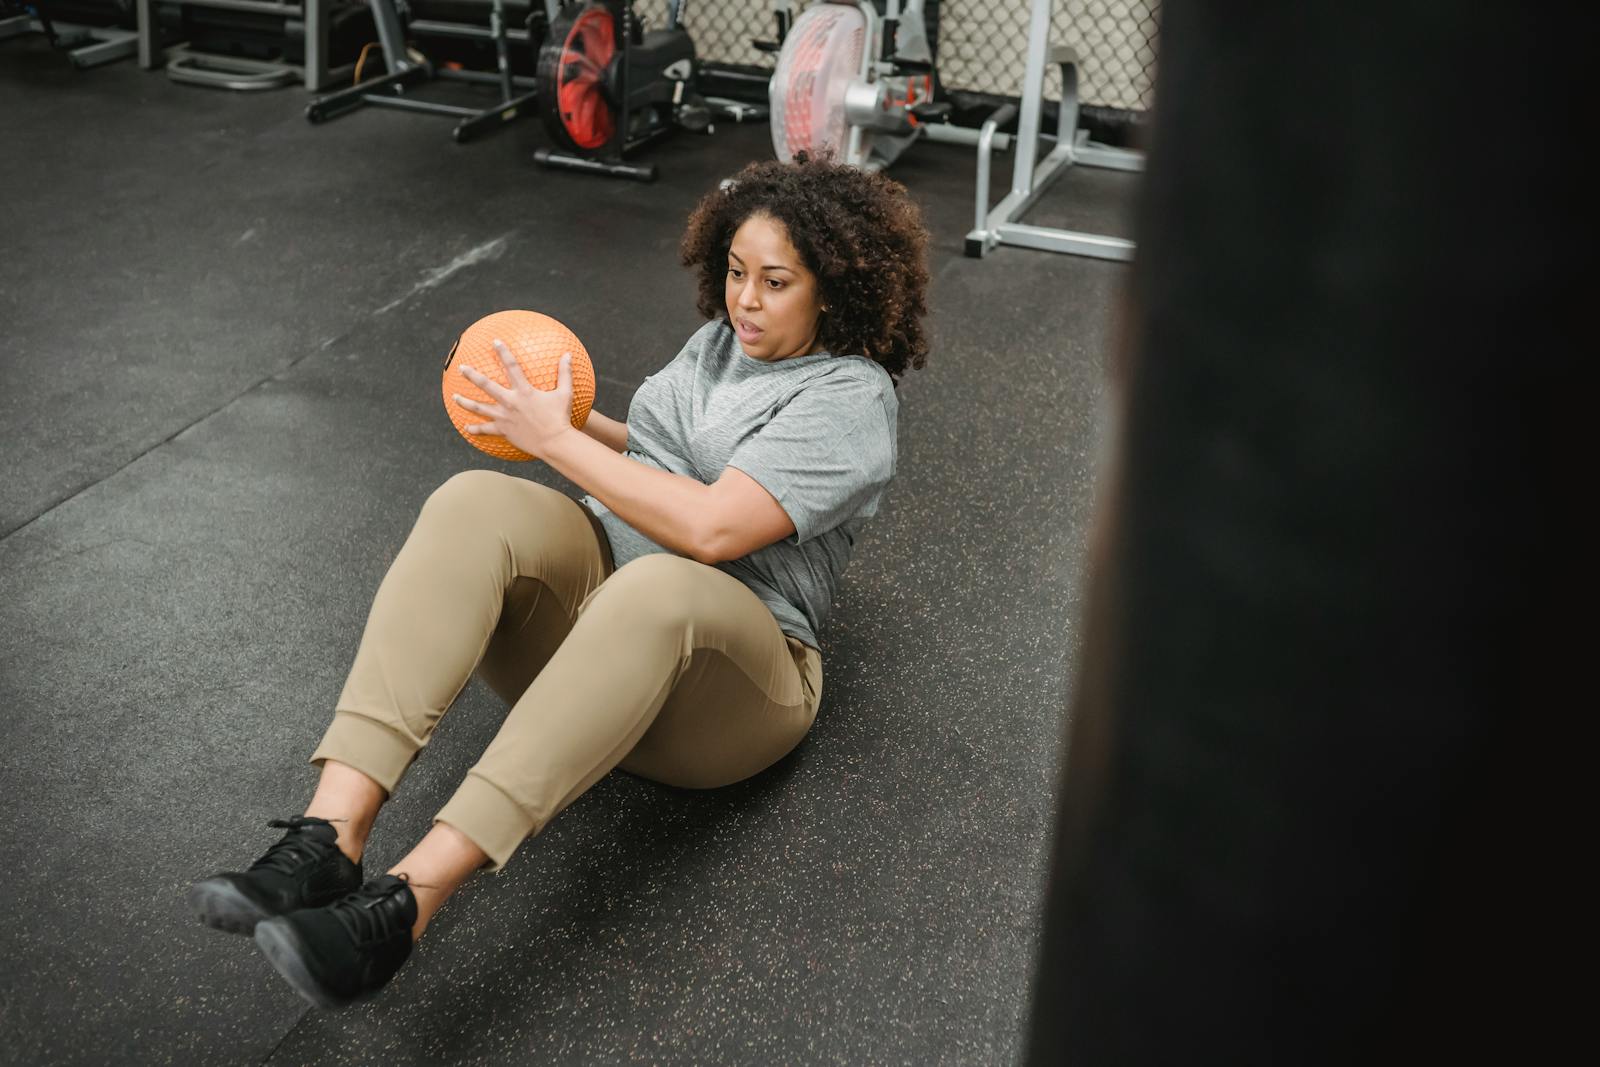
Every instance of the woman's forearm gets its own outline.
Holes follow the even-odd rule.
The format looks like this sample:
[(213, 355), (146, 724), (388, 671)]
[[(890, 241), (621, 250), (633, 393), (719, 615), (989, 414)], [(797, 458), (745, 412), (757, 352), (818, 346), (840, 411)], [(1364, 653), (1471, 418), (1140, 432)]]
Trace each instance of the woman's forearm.
[(626, 421), (618, 421), (605, 416), (592, 409), (582, 429), (583, 433), (618, 453), (626, 451), (628, 430)]
[(592, 433), (564, 431), (543, 450), (542, 460), (591, 495), (634, 528), (658, 544), (679, 554), (705, 563), (712, 526), (714, 500), (711, 487), (691, 477), (670, 473), (618, 454)]

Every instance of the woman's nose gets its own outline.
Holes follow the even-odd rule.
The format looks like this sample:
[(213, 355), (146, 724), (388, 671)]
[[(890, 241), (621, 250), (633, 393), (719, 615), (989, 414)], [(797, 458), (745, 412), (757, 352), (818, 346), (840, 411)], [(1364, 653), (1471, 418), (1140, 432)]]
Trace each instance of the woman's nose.
[(759, 305), (759, 288), (752, 282), (748, 282), (740, 290), (738, 300), (740, 306), (753, 308)]

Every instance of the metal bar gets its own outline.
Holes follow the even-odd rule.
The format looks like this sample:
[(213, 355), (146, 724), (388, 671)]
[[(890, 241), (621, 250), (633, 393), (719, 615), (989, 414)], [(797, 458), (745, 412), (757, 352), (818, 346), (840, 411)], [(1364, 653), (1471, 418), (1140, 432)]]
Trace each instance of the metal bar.
[(631, 55), (633, 50), (627, 46), (628, 38), (627, 16), (631, 11), (631, 0), (611, 0), (607, 7), (613, 14), (614, 31), (621, 40), (618, 85), (619, 115), (610, 139), (601, 149), (601, 154), (608, 162), (622, 165), (628, 151), (628, 132), (632, 119), (629, 109), (632, 87)]
[(707, 96), (703, 98), (714, 114), (720, 117), (729, 118), (738, 123), (749, 121), (767, 121), (770, 111), (769, 107), (724, 97), (714, 96)]
[(1018, 204), (1026, 198), (1026, 194), (1012, 189), (991, 209), (984, 213), (979, 226), (992, 236), (998, 226), (1009, 223), (1020, 213), (1017, 209)]
[(136, 24), (139, 37), (138, 64), (142, 69), (151, 70), (158, 66), (160, 49), (157, 43), (159, 29), (151, 9), (152, 0), (136, 0)]
[(665, 138), (673, 133), (673, 127), (668, 123), (641, 135), (625, 141), (625, 149), (626, 153), (632, 153), (657, 141)]
[(96, 42), (73, 49), (69, 54), (72, 62), (78, 69), (86, 69), (135, 55), (137, 48), (137, 33), (118, 29), (105, 29), (94, 27), (89, 32)]
[(1132, 261), (1135, 249), (1134, 242), (1121, 238), (1018, 223), (1006, 223), (994, 228), (998, 243), (1048, 251), (1119, 261)]
[(1017, 135), (1019, 144), (1013, 163), (1013, 190), (1026, 192), (1025, 183), (1031, 181), (1037, 154), (1037, 143), (1041, 125), (1044, 67), (1050, 29), (1050, 0), (1032, 0), (1027, 54), (1021, 104), (1021, 116)]
[[(327, 22), (322, 0), (306, 0), (302, 3), (283, 0), (182, 0), (189, 6), (289, 17), (301, 17), (307, 24), (307, 57), (303, 67), (283, 66), (300, 73), (308, 89), (314, 89), (328, 77), (325, 67)], [(163, 64), (164, 52), (160, 42), (160, 26), (152, 11), (153, 0), (136, 0), (135, 9), (138, 65), (143, 69), (152, 70)]]
[(325, 0), (304, 0), (305, 52), (303, 70), (303, 84), (309, 92), (320, 92), (328, 83), (327, 57), (328, 53), (328, 21)]
[[(477, 84), (503, 85), (501, 77), (497, 74), (484, 71), (462, 70), (454, 70), (447, 68), (440, 68), (434, 72), (435, 79)], [(537, 79), (531, 76), (521, 75), (512, 75), (512, 83), (514, 87), (533, 88), (537, 86)]]
[[(1145, 157), (1142, 151), (1107, 145), (1089, 140), (1087, 130), (1079, 130), (1074, 140), (1073, 158), (1075, 164), (1105, 169), (1114, 169), (1133, 172), (1142, 172), (1145, 168)], [(1041, 133), (1039, 139), (1041, 143), (1058, 144), (1060, 139), (1053, 133)]]
[[(507, 38), (505, 32), (503, 0), (492, 0), (490, 27), (496, 48), (497, 66), (502, 85), (502, 101), (512, 101), (514, 88), (507, 47)], [(458, 141), (463, 139), (459, 127), (456, 132)]]
[(535, 161), (544, 166), (612, 177), (617, 177), (646, 182), (654, 181), (657, 173), (656, 164), (634, 164), (581, 157), (560, 153), (542, 147), (535, 150), (534, 155)]
[[(1077, 87), (1077, 66), (1078, 58), (1075, 50), (1067, 46), (1057, 46), (1050, 49), (1050, 61), (1058, 65), (1060, 70), (1062, 90), (1058, 108), (1057, 141), (1075, 148), (1077, 144), (1076, 135), (1079, 107)], [(1039, 94), (1042, 99), (1043, 93), (1041, 83)]]
[(978, 141), (978, 161), (975, 229), (980, 239), (984, 239), (982, 232), (988, 229), (990, 185), (992, 152), (999, 125), (1010, 120), (1016, 113), (1016, 105), (1006, 104), (999, 109), (983, 124)]
[[(137, 32), (114, 27), (104, 27), (57, 21), (52, 21), (56, 42), (65, 47), (75, 67), (85, 69), (111, 62), (135, 54), (138, 37)], [(46, 34), (45, 24), (39, 19), (28, 15), (22, 15), (0, 20), (0, 40), (32, 33)]]
[[(452, 23), (424, 22), (402, 26), (393, 0), (369, 0), (390, 74), (316, 99), (307, 107), (306, 116), (313, 123), (327, 121), (363, 105), (460, 118), (453, 135), (457, 142), (466, 142), (517, 117), (534, 98), (532, 90), (516, 96), (518, 89), (536, 90), (538, 79), (512, 74), (507, 40), (527, 40), (527, 33), (516, 34), (506, 31), (503, 0), (493, 0), (489, 29)], [(405, 34), (421, 25), (431, 29), (444, 28), (447, 34), (464, 38), (493, 40), (496, 44), (497, 72), (453, 70), (412, 61), (404, 49)], [(404, 95), (406, 87), (436, 80), (496, 85), (502, 98), (492, 107), (484, 108), (424, 100)]]
[(506, 100), (491, 108), (481, 110), (455, 127), (452, 138), (458, 143), (466, 143), (516, 119), (524, 106), (530, 105), (538, 95), (530, 92), (521, 97)]
[[(1069, 47), (1048, 45), (1050, 0), (1032, 0), (1026, 71), (1023, 87), (1011, 192), (991, 210), (987, 209), (993, 133), (1016, 112), (1016, 105), (1006, 104), (985, 122), (980, 138), (974, 229), (966, 237), (965, 254), (980, 258), (999, 243), (1121, 262), (1133, 259), (1135, 243), (1126, 239), (1026, 224), (1020, 221), (1052, 184), (1076, 162), (1127, 170), (1142, 170), (1142, 160), (1134, 153), (1091, 145), (1075, 131), (1078, 113), (1076, 55)], [(1044, 65), (1047, 57), (1061, 66), (1062, 91), (1055, 137), (1041, 132)], [(1055, 144), (1041, 161), (1035, 162), (1041, 143)]]
[(1132, 172), (1142, 172), (1145, 168), (1143, 153), (1126, 149), (1089, 143), (1078, 146), (1075, 153), (1075, 161), (1078, 165)]
[(766, 86), (771, 82), (772, 73), (757, 74), (729, 69), (725, 69), (714, 63), (701, 64), (701, 69), (706, 73), (720, 80), (749, 83), (753, 85)]
[[(918, 127), (923, 138), (931, 141), (966, 146), (975, 146), (979, 143), (981, 135), (979, 130), (947, 123), (926, 123)], [(996, 132), (992, 139), (993, 147), (999, 151), (1009, 151), (1013, 138), (1011, 134)]]
[(300, 2), (286, 2), (286, 0), (182, 0), (183, 6), (201, 7), (230, 10), (234, 10), (273, 15), (298, 16), (302, 14), (303, 6)]
[[(1014, 183), (1012, 192), (1001, 205), (1007, 208), (1007, 213), (998, 217), (993, 214), (989, 217), (991, 227), (1001, 223), (1017, 222), (1028, 212), (1055, 181), (1072, 164), (1071, 149), (1057, 146), (1035, 167), (1024, 188), (1020, 188)], [(1001, 210), (997, 206), (996, 213)]]
[(296, 79), (302, 73), (300, 68), (286, 64), (198, 52), (180, 46), (168, 50), (167, 75), (175, 82), (241, 91), (262, 91), (281, 87)]
[(394, 72), (417, 66), (410, 58), (406, 50), (404, 33), (394, 6), (390, 0), (369, 0), (387, 69)]
[[(407, 24), (412, 33), (419, 35), (450, 37), (469, 39), (492, 39), (491, 30), (473, 25), (433, 20), (414, 20)], [(508, 41), (523, 43), (529, 41), (529, 33), (524, 29), (506, 28), (505, 35)]]
[(426, 113), (437, 114), (463, 118), (470, 118), (480, 114), (480, 109), (419, 100), (407, 97), (372, 94), (365, 96), (365, 102), (370, 105)]
[(314, 124), (330, 120), (358, 108), (380, 94), (390, 91), (403, 92), (405, 86), (426, 82), (426, 71), (414, 66), (400, 71), (392, 72), (316, 98), (306, 108), (306, 118)]

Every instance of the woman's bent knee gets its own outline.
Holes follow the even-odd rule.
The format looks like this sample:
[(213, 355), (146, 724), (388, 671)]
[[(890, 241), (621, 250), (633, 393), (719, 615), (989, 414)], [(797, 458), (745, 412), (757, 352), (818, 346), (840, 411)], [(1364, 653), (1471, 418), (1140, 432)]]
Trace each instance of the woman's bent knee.
[(495, 501), (518, 492), (518, 483), (524, 480), (500, 472), (484, 469), (470, 469), (456, 473), (434, 490), (425, 503), (425, 507), (455, 507), (483, 500)]
[(498, 529), (528, 529), (518, 524), (530, 521), (539, 526), (575, 506), (575, 502), (558, 491), (533, 481), (487, 469), (473, 469), (457, 473), (440, 485), (427, 499), (422, 510), (423, 515), (434, 521), (444, 520), (459, 523), (479, 524)]
[(708, 579), (721, 574), (693, 560), (664, 553), (652, 553), (635, 559), (618, 569), (594, 593), (591, 605), (585, 605), (585, 612), (604, 605), (639, 623), (674, 625), (692, 620), (696, 612), (696, 602)]
[(631, 590), (637, 592), (657, 593), (664, 597), (681, 601), (706, 585), (707, 581), (717, 581), (723, 573), (697, 561), (666, 553), (651, 553), (634, 559), (617, 570), (608, 581), (617, 590)]

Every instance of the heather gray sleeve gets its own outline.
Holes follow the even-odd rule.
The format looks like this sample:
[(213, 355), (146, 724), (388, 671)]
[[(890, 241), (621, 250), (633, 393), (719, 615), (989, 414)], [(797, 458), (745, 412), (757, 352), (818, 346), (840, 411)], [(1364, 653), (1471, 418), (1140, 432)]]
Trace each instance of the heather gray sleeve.
[(806, 386), (753, 435), (741, 443), (727, 463), (756, 480), (777, 499), (797, 529), (791, 543), (800, 544), (856, 516), (870, 517), (895, 470), (895, 429), (892, 415), (882, 399), (883, 384), (851, 374), (832, 374)]

